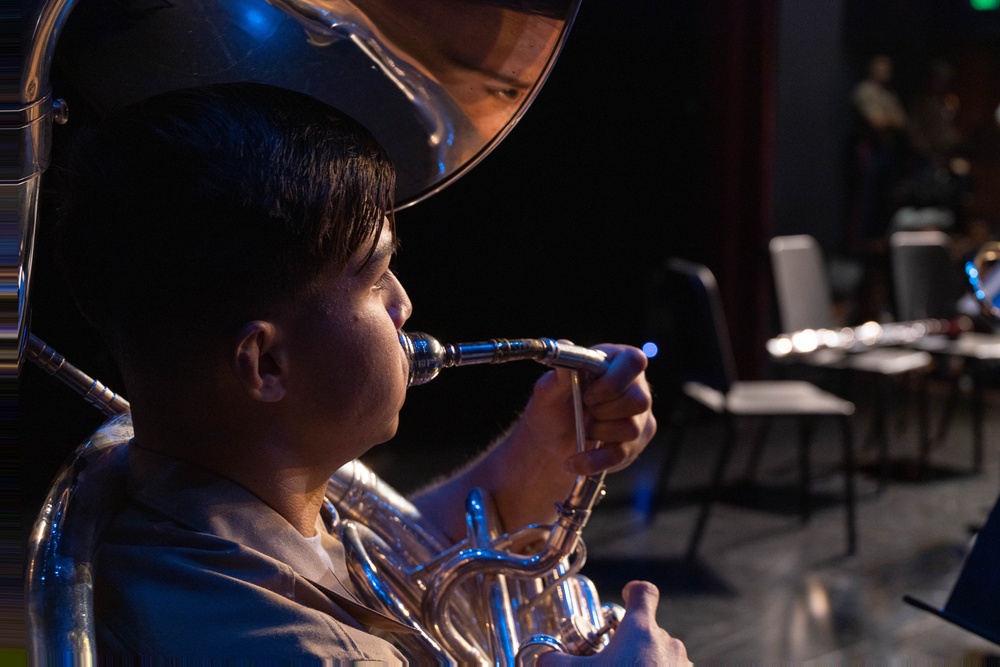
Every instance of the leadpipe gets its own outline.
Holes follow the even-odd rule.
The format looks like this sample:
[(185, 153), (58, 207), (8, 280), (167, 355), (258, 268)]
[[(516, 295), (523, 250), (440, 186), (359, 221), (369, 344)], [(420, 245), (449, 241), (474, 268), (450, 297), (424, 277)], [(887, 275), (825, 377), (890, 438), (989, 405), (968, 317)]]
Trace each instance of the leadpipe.
[(495, 364), (521, 360), (535, 360), (548, 366), (584, 370), (599, 374), (603, 373), (607, 366), (606, 356), (603, 352), (547, 338), (527, 339), (492, 339), (488, 341), (443, 345), (427, 334), (399, 332), (399, 339), (410, 361), (409, 386), (424, 384), (435, 378), (443, 368), (480, 364)]
[(88, 375), (70, 363), (61, 355), (33, 334), (30, 333), (25, 350), (26, 356), (49, 374), (56, 377), (82, 395), (85, 401), (95, 406), (106, 415), (113, 416), (130, 412), (130, 403), (101, 382)]

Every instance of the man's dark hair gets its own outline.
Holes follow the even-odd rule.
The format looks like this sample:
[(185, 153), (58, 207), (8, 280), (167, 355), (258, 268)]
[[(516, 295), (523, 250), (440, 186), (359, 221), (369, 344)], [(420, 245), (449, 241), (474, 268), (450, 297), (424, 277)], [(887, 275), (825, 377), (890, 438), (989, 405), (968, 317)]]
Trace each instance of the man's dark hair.
[(184, 348), (195, 335), (219, 338), (249, 319), (266, 316), (268, 306), (308, 296), (317, 276), (329, 266), (343, 268), (351, 255), (379, 235), (386, 217), (394, 227), (392, 207), (396, 177), (386, 152), (358, 122), (308, 95), (262, 84), (235, 82), (167, 92), (123, 108), (105, 119), (78, 144), (67, 167), (59, 220), (58, 259), (81, 310), (105, 338), (119, 362), (142, 363), (142, 357), (166, 342)]

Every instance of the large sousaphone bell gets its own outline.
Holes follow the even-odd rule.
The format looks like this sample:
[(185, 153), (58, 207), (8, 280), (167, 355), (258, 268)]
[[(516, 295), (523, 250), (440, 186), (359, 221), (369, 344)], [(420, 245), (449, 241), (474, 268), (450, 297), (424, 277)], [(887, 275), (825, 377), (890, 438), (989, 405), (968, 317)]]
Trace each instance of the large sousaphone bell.
[[(578, 0), (310, 0), (219, 0), (175, 3), (54, 0), (34, 5), (26, 35), (19, 107), (8, 113), (8, 128), (16, 128), (22, 161), (4, 176), (8, 192), (18, 193), (20, 222), (17, 328), (4, 364), (15, 372), (26, 357), (73, 387), (112, 418), (81, 447), (53, 485), (31, 536), (27, 580), (29, 655), (39, 664), (54, 656), (86, 665), (94, 656), (92, 593), (88, 558), (104, 506), (121, 475), (121, 445), (132, 434), (127, 401), (75, 367), (29, 332), (29, 287), (41, 178), (52, 156), (52, 124), (82, 125), (120, 106), (163, 91), (205, 83), (252, 80), (299, 90), (336, 106), (362, 121), (388, 150), (399, 171), (397, 208), (405, 208), (440, 190), (476, 164), (508, 133), (535, 97), (561, 49), (578, 8)], [(416, 638), (403, 648), (415, 661), (500, 663), (527, 662), (548, 650), (593, 653), (605, 646), (623, 611), (616, 605), (600, 605), (592, 583), (577, 574), (586, 557), (580, 533), (603, 488), (603, 477), (579, 477), (552, 526), (533, 526), (506, 536), (497, 529), (486, 498), (474, 493), (468, 500), (469, 537), (450, 546), (407, 503), (356, 461), (331, 478), (329, 496), (345, 520), (344, 540), (356, 587), (375, 605), (414, 627)], [(548, 339), (502, 340), (444, 346), (425, 334), (400, 335), (411, 362), (411, 385), (426, 382), (449, 366), (528, 359), (590, 373), (603, 373), (603, 355)], [(577, 400), (578, 438), (582, 447), (582, 423)]]
[[(560, 52), (577, 11), (580, 0), (195, 0), (188, 2), (90, 0), (29, 0), (18, 105), (4, 108), (6, 134), (19, 145), (19, 162), (0, 173), (7, 197), (18, 199), (20, 230), (18, 263), (16, 345), (7, 345), (4, 362), (8, 370), (19, 366), (27, 339), (32, 246), (38, 221), (40, 180), (50, 161), (53, 123), (68, 124), (68, 131), (123, 105), (164, 91), (201, 84), (248, 80), (291, 88), (325, 101), (363, 122), (388, 151), (398, 170), (397, 210), (407, 207), (444, 188), (479, 162), (514, 126), (536, 96)], [(8, 343), (13, 339), (12, 327), (7, 328)]]

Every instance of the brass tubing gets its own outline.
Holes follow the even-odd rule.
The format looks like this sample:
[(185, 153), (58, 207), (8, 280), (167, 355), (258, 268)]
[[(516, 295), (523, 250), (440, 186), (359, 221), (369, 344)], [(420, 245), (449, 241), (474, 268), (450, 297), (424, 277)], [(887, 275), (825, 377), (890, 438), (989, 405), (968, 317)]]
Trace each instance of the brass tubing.
[(105, 415), (112, 416), (130, 412), (129, 402), (111, 390), (104, 384), (88, 375), (68, 362), (64, 357), (33, 334), (29, 334), (25, 352), (26, 356), (47, 373), (56, 377), (76, 391), (89, 403), (101, 410)]

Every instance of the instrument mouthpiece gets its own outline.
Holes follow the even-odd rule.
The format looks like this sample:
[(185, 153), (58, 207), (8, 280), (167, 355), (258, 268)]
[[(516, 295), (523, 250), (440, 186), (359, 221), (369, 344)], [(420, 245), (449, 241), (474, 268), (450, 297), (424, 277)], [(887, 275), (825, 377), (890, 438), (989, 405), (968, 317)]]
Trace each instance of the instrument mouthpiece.
[(437, 377), (441, 369), (457, 366), (477, 364), (494, 364), (526, 359), (534, 360), (547, 366), (586, 370), (598, 375), (603, 374), (608, 362), (603, 352), (556, 341), (550, 338), (528, 339), (492, 339), (488, 341), (443, 345), (434, 338), (424, 333), (408, 333), (399, 331), (400, 342), (409, 361), (409, 371), (408, 386), (424, 384)]

